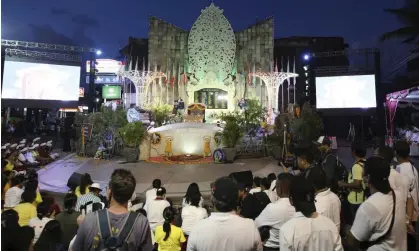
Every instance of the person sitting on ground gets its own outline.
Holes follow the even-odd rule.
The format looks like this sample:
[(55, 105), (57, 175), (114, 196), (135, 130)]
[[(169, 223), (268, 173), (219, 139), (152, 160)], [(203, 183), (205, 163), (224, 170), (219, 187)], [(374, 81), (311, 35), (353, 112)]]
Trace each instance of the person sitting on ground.
[(40, 164), (38, 161), (36, 161), (32, 153), (32, 152), (34, 149), (34, 147), (32, 146), (28, 147), (23, 149), (27, 149), (26, 153), (24, 153), (24, 155), (27, 161), (31, 164), (37, 165)]
[(344, 251), (341, 242), (341, 238), (335, 224), (328, 218), (316, 212), (315, 201), (315, 192), (314, 185), (303, 176), (295, 176), (290, 187), (290, 203), (294, 206), (297, 213), (281, 227), (279, 237), (280, 246), (279, 250), (283, 251), (298, 250), (325, 250)]
[(12, 171), (4, 171), (2, 174), (2, 192), (1, 197), (2, 205), (1, 203), (2, 208), (4, 207), (5, 197), (6, 192), (9, 190), (12, 185), (11, 181), (12, 181), (13, 178), (15, 173)]
[(276, 189), (272, 190), (271, 188), (270, 190), (271, 185), (271, 181), (267, 178), (262, 178), (261, 181), (261, 191), (265, 193), (269, 198), (270, 202), (272, 203), (278, 200), (278, 197), (276, 193)]
[(49, 210), (48, 205), (44, 202), (41, 203), (37, 205), (37, 217), (33, 218), (29, 221), (29, 226), (33, 228), (34, 228), (35, 232), (34, 244), (36, 243), (40, 236), (46, 224), (51, 220), (53, 220), (49, 218), (48, 208)]
[(34, 251), (59, 251), (63, 250), (63, 246), (61, 243), (62, 235), (60, 223), (56, 220), (50, 220), (44, 227), (42, 232), (38, 240), (35, 244), (34, 247)]
[(190, 205), (188, 205), (182, 208), (181, 216), (182, 220), (182, 225), (181, 227), (185, 235), (189, 235), (189, 234), (192, 229), (197, 223), (199, 221), (208, 217), (208, 215), (207, 210), (199, 206), (200, 200), (201, 202), (201, 197), (197, 193), (190, 198)]
[(166, 207), (170, 207), (170, 203), (166, 200), (166, 189), (163, 187), (161, 187), (157, 189), (156, 195), (157, 195), (155, 199), (148, 202), (146, 205), (145, 209), (147, 213), (147, 217), (150, 224), (151, 229), (155, 232), (156, 227), (159, 226), (163, 225), (164, 221), (163, 214), (163, 212)]
[(57, 159), (60, 155), (58, 153), (54, 153), (52, 152), (53, 150), (52, 140), (48, 141), (46, 144), (46, 148), (49, 155), (53, 160)]
[(80, 215), (80, 213), (75, 211), (75, 207), (77, 202), (77, 196), (69, 192), (64, 198), (64, 210), (55, 217), (56, 220), (60, 222), (61, 230), (63, 234), (62, 237), (62, 243), (65, 249), (69, 250), (68, 249), (70, 242), (76, 234), (78, 228), (77, 219)]
[(382, 158), (377, 156), (369, 158), (365, 164), (365, 176), (367, 184), (370, 189), (371, 195), (364, 203), (362, 203), (357, 211), (355, 219), (349, 233), (347, 233), (348, 239), (348, 246), (354, 250), (358, 250), (358, 246), (364, 250), (408, 250), (406, 234), (406, 203), (407, 197), (402, 195), (399, 191), (391, 189), (388, 179), (390, 172), (390, 167), (386, 161)]
[[(107, 193), (107, 197), (110, 202), (109, 208), (86, 215), (80, 226), (71, 250), (77, 251), (82, 250), (89, 250), (93, 246), (97, 247), (101, 250), (105, 249), (103, 237), (105, 233), (112, 229), (121, 233), (129, 231), (129, 235), (120, 237), (126, 239), (122, 243), (126, 250), (131, 250), (152, 251), (153, 247), (150, 234), (150, 227), (146, 217), (136, 213), (128, 211), (128, 202), (135, 190), (136, 180), (130, 171), (123, 169), (115, 169), (111, 176)], [(98, 218), (103, 220), (111, 228), (107, 230), (100, 228)], [(125, 224), (133, 224), (130, 228)]]
[(161, 180), (159, 179), (154, 179), (152, 183), (152, 189), (146, 191), (146, 201), (144, 205), (144, 209), (146, 206), (148, 201), (151, 201), (155, 199), (156, 197), (157, 188), (158, 190), (161, 186)]
[(18, 213), (19, 217), (19, 225), (22, 226), (27, 226), (29, 223), (30, 219), (35, 218), (37, 215), (37, 210), (35, 205), (33, 204), (36, 198), (36, 193), (33, 191), (24, 191), (21, 196), (21, 200), (22, 200), (19, 204), (14, 207), (14, 210)]
[(270, 187), (268, 188), (272, 191), (275, 191), (276, 182), (276, 178), (277, 178), (275, 174), (276, 173), (271, 173), (269, 174), (268, 174), (267, 178), (271, 183)]
[(54, 197), (50, 196), (46, 194), (43, 199), (49, 206), (49, 210), (50, 218), (55, 219), (55, 216), (61, 212), (61, 210), (59, 206), (55, 201)]
[(26, 155), (29, 149), (26, 147), (25, 147), (20, 150), (20, 154), (18, 155), (18, 159), (20, 163), (21, 163), (25, 166), (31, 167), (36, 166), (40, 163), (36, 162), (35, 163), (33, 159), (28, 159)]
[(248, 192), (251, 194), (258, 192), (261, 192), (262, 191), (260, 185), (261, 187), (261, 178), (259, 177), (254, 177), (253, 180), (253, 188)]
[(17, 175), (12, 178), (11, 183), (11, 188), (8, 189), (5, 193), (5, 202), (4, 207), (5, 209), (9, 209), (13, 208), (20, 203), (21, 199), (21, 196), (24, 191), (22, 188), (23, 188), (24, 180), (24, 176), (22, 175)]
[(227, 250), (242, 251), (257, 250), (261, 250), (262, 246), (261, 238), (258, 230), (253, 220), (240, 217), (235, 212), (238, 205), (238, 195), (239, 191), (238, 186), (233, 180), (227, 177), (223, 177), (216, 180), (212, 185), (212, 195), (211, 200), (215, 211), (209, 217), (198, 222), (192, 230), (188, 238), (187, 251), (204, 251)]
[(280, 173), (278, 177), (276, 184), (276, 191), (279, 198), (276, 202), (269, 204), (255, 220), (255, 225), (259, 228), (266, 226), (270, 227), (269, 235), (268, 239), (264, 245), (264, 251), (279, 250), (279, 232), (283, 224), (293, 217), (295, 213), (295, 208), (291, 204), (289, 200), (289, 191), (290, 185), (294, 176), (288, 173)]
[(98, 203), (102, 202), (100, 197), (100, 193), (102, 190), (99, 183), (93, 183), (89, 188), (89, 193), (83, 195), (79, 197), (77, 201), (75, 210), (79, 212), (80, 212), (80, 208), (88, 203)]
[(34, 204), (36, 206), (43, 201), (42, 197), (40, 193), (40, 189), (39, 187), (38, 180), (34, 179), (31, 179), (27, 181), (24, 188), (25, 192), (27, 190), (34, 191), (36, 194), (36, 198)]
[(330, 190), (327, 186), (327, 175), (323, 169), (317, 168), (311, 171), (308, 176), (307, 179), (314, 185), (316, 192), (315, 202), (316, 212), (332, 220), (335, 224), (337, 228), (338, 232), (340, 232), (341, 222), (341, 203), (339, 197)]
[(81, 178), (80, 182), (80, 186), (77, 186), (75, 190), (75, 193), (78, 198), (83, 195), (87, 194), (89, 190), (89, 188), (93, 183), (92, 179), (90, 175), (91, 174), (85, 173)]
[(16, 162), (17, 158), (15, 157), (17, 156), (16, 153), (9, 153), (11, 154), (6, 154), (5, 158), (6, 164), (4, 170), (5, 171), (12, 171), (14, 169)]
[(203, 198), (200, 192), (200, 191), (199, 187), (197, 183), (191, 183), (188, 188), (186, 194), (183, 199), (182, 202), (182, 207), (184, 207), (188, 205), (191, 205), (191, 198), (195, 196), (199, 196), (200, 198), (199, 206), (202, 207), (203, 205)]
[(40, 146), (39, 144), (35, 144), (31, 147), (33, 148), (31, 152), (30, 152), (35, 160), (39, 162), (41, 165), (45, 165), (51, 162), (52, 162), (52, 158), (51, 158), (48, 156), (44, 158), (45, 157), (40, 156), (38, 150)]
[(156, 244), (158, 244), (158, 251), (162, 251), (181, 250), (181, 244), (187, 241), (181, 228), (178, 227), (171, 224), (173, 222), (175, 215), (174, 210), (170, 207), (164, 208), (163, 214), (164, 222), (162, 226), (157, 226), (155, 233)]

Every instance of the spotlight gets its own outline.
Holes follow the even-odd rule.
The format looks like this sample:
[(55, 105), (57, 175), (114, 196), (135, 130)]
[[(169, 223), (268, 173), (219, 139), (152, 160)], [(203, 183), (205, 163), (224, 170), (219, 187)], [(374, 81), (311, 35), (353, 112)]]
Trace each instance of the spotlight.
[(310, 59), (310, 55), (308, 54), (304, 54), (303, 57), (304, 60), (308, 61)]
[(304, 66), (303, 68), (306, 72), (308, 70), (308, 66)]
[(101, 50), (97, 50), (96, 53), (97, 55), (101, 55), (102, 53), (102, 51)]

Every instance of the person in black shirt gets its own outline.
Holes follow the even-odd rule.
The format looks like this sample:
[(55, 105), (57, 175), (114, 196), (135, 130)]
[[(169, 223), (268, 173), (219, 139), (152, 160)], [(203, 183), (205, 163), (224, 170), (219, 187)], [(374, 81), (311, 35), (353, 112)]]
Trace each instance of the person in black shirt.
[(262, 204), (255, 195), (249, 193), (249, 188), (242, 184), (239, 184), (239, 215), (240, 215), (245, 218), (253, 219), (253, 220), (262, 212), (263, 208)]
[(297, 166), (301, 172), (300, 175), (306, 178), (312, 168), (317, 168), (318, 164), (316, 160), (318, 159), (316, 148), (315, 146), (311, 144), (312, 145), (303, 145), (295, 148), (294, 154), (297, 159)]

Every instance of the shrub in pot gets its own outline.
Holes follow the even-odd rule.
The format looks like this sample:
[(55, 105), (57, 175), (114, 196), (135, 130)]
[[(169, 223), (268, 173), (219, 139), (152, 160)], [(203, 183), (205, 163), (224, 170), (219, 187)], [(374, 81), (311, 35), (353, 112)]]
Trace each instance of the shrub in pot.
[(237, 117), (233, 115), (229, 115), (231, 116), (226, 116), (225, 115), (224, 120), (226, 123), (224, 128), (223, 131), (218, 133), (218, 136), (220, 136), (222, 143), (226, 162), (233, 162), (236, 156), (237, 148), (236, 150), (236, 145), (238, 141), (242, 135), (242, 131)]
[(139, 147), (142, 141), (146, 138), (147, 134), (146, 128), (144, 126), (141, 122), (137, 121), (138, 122), (129, 123), (119, 129), (119, 133), (121, 138), (123, 142), (124, 147), (123, 154), (127, 162), (134, 162), (138, 161), (139, 151)]

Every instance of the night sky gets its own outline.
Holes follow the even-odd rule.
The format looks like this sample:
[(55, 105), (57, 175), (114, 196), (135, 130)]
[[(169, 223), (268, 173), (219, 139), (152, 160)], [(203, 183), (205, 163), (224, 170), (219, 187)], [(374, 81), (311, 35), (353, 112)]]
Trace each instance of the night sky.
[[(65, 44), (74, 43), (92, 46), (99, 48), (104, 52), (103, 57), (114, 57), (118, 55), (118, 50), (128, 43), (128, 36), (141, 37), (148, 37), (148, 16), (152, 15), (163, 19), (181, 28), (189, 29), (199, 15), (201, 10), (210, 4), (210, 0), (102, 0), (73, 0), (69, 1), (35, 0), (3, 0), (1, 8), (2, 17), (1, 22), (1, 35), (3, 39), (11, 39)], [(247, 27), (256, 21), (274, 15), (275, 19), (275, 37), (304, 36), (343, 36), (351, 48), (378, 47), (387, 51), (392, 51), (392, 55), (382, 55), (392, 61), (398, 59), (407, 51), (395, 41), (378, 44), (378, 36), (384, 32), (397, 28), (401, 26), (397, 19), (383, 11), (384, 8), (395, 8), (403, 6), (403, 0), (291, 0), (287, 1), (279, 0), (215, 0), (214, 3), (223, 9), (234, 30), (240, 30)]]

